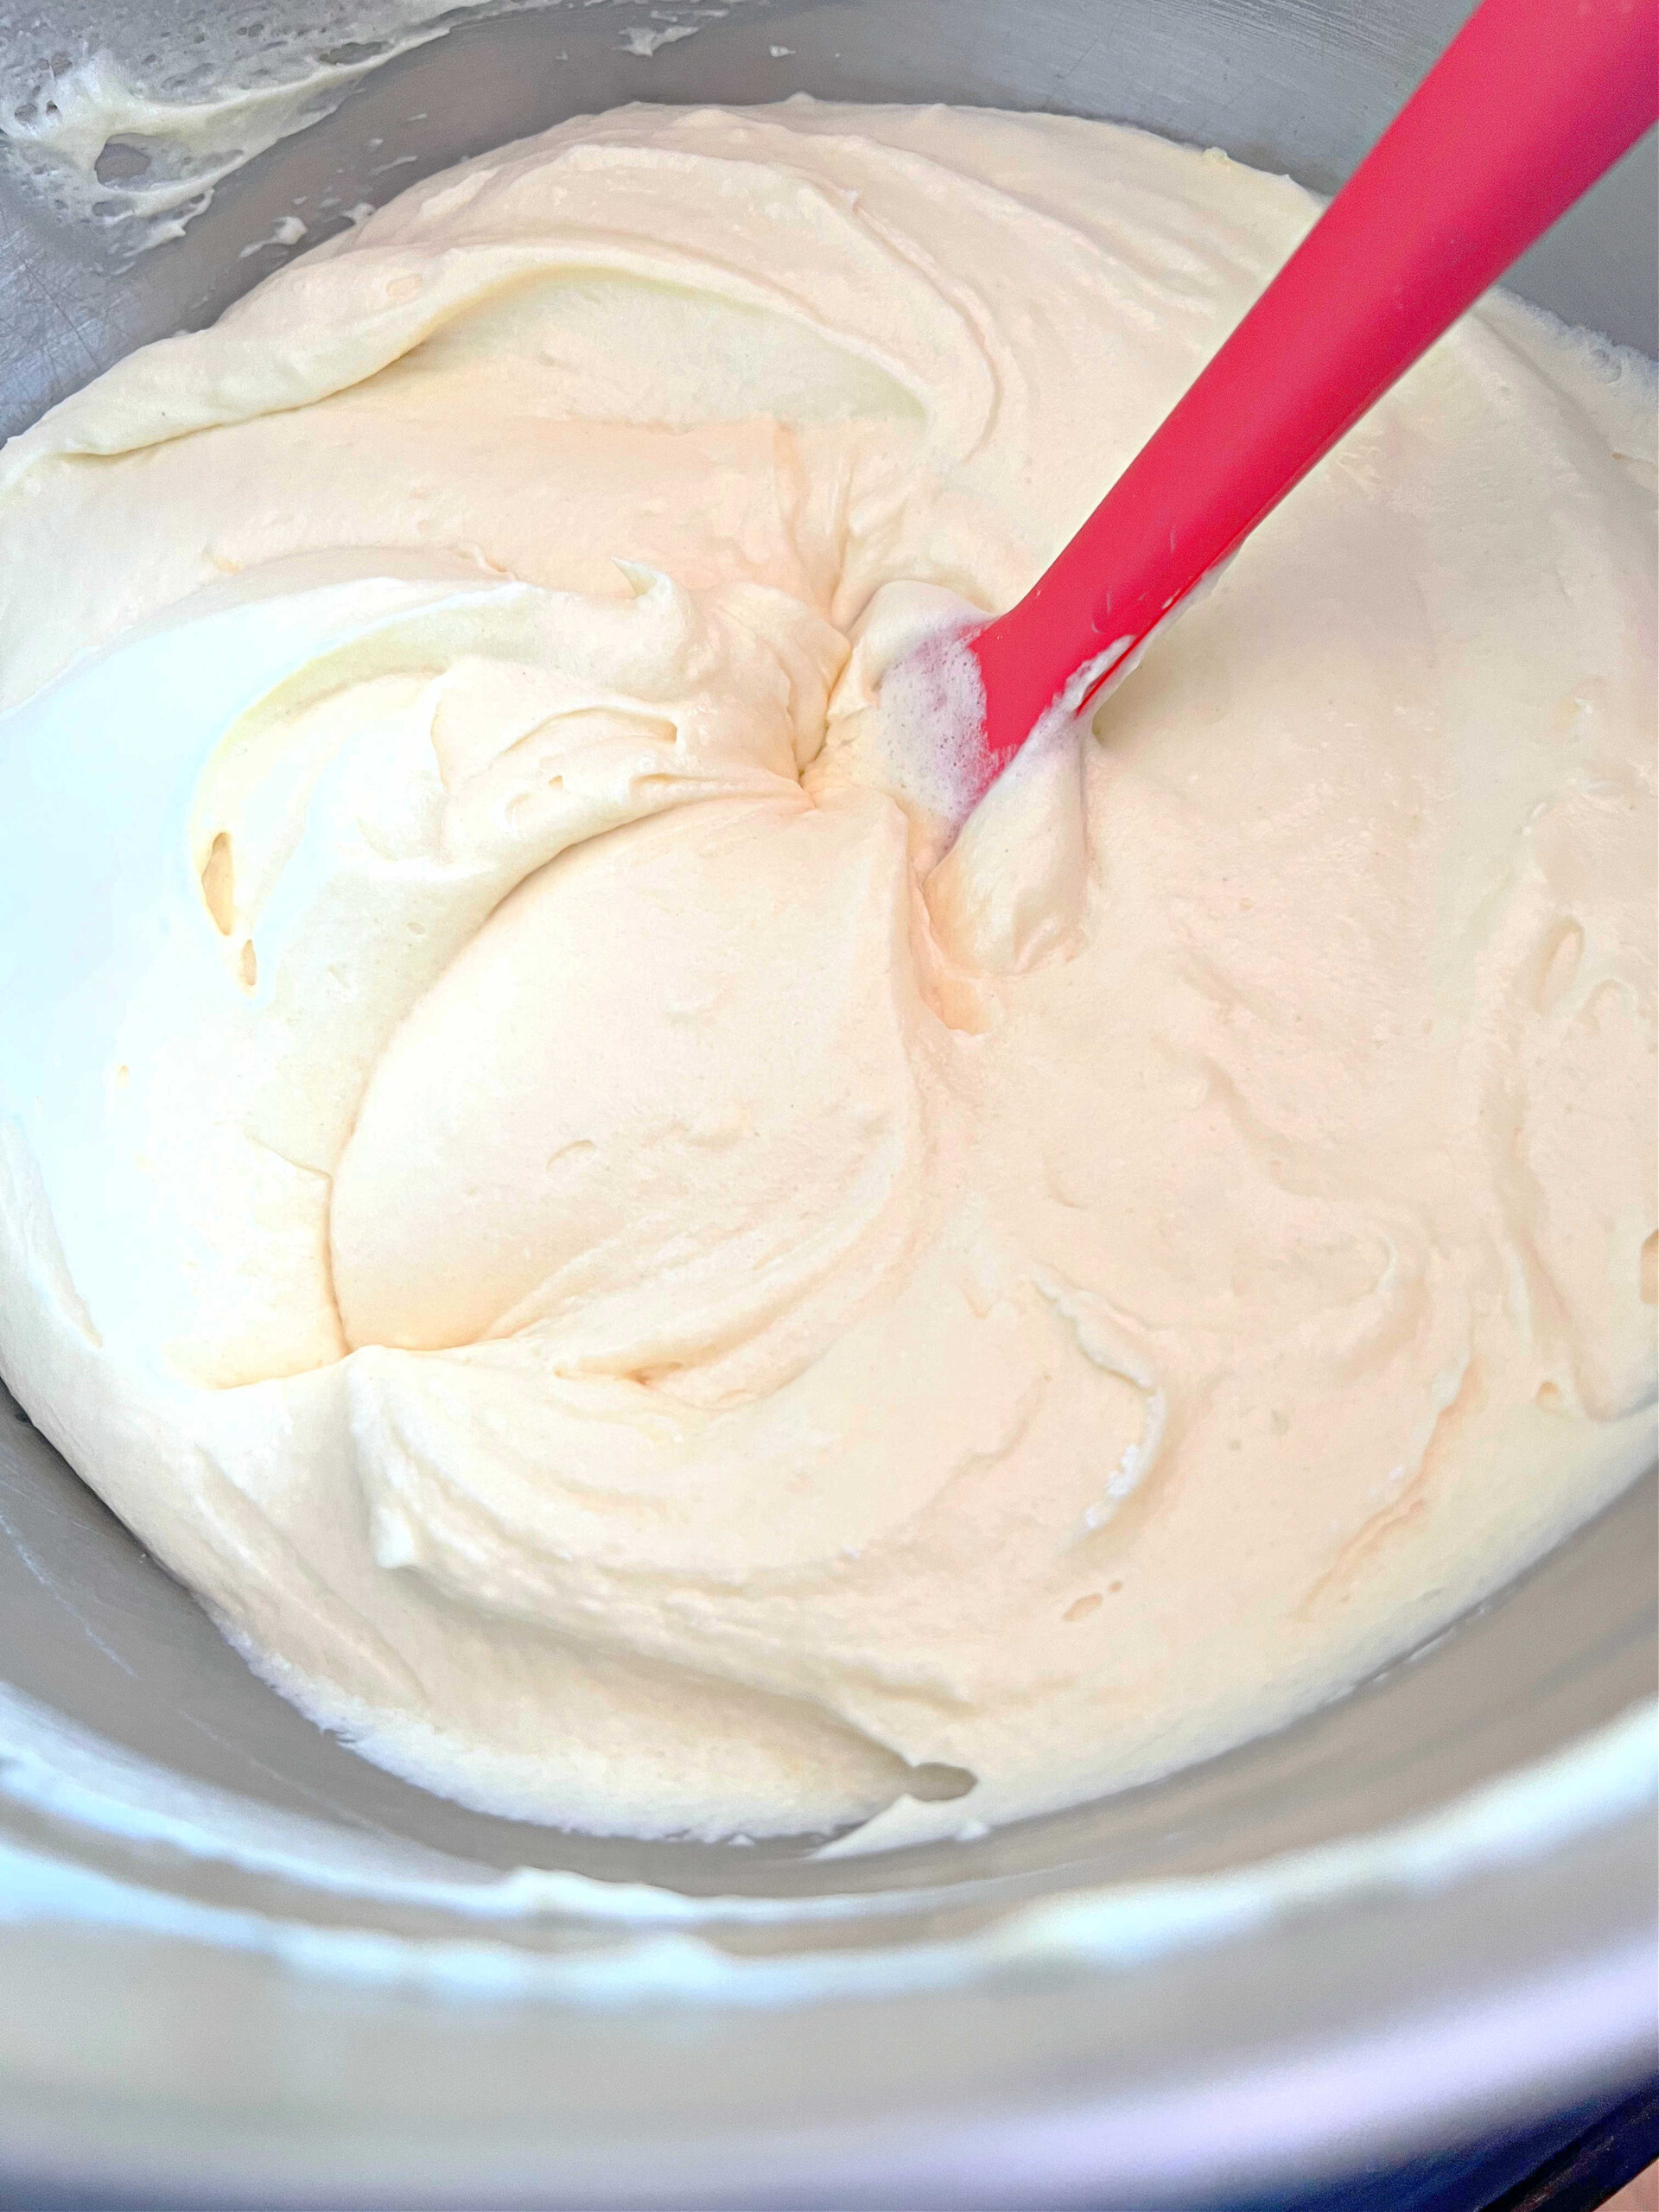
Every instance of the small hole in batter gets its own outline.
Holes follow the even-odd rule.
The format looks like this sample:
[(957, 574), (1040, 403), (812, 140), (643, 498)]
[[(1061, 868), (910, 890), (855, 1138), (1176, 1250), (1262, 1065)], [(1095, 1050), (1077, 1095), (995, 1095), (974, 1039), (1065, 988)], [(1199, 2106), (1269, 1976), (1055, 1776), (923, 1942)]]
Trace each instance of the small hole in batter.
[(230, 936), (234, 921), (234, 866), (231, 839), (227, 832), (216, 833), (200, 873), (201, 887), (210, 915), (221, 935)]
[(1078, 1598), (1067, 1607), (1063, 1618), (1068, 1622), (1077, 1622), (1085, 1619), (1100, 1608), (1103, 1601), (1100, 1592), (1091, 1592)]
[(1575, 920), (1567, 918), (1559, 923), (1547, 943), (1541, 964), (1535, 1001), (1540, 1012), (1549, 1013), (1569, 993), (1581, 963), (1585, 944), (1584, 931)]
[(256, 986), (257, 976), (257, 957), (252, 941), (249, 939), (243, 944), (239, 957), (238, 966), (241, 980), (245, 986), (251, 989)]
[(1659, 1230), (1649, 1235), (1641, 1248), (1638, 1264), (1640, 1296), (1643, 1301), (1650, 1306), (1659, 1304)]
[(1566, 1402), (1564, 1395), (1559, 1385), (1553, 1381), (1547, 1380), (1539, 1386), (1535, 1395), (1536, 1402), (1541, 1408), (1553, 1412), (1560, 1410)]
[(969, 1770), (947, 1764), (930, 1763), (911, 1768), (905, 1787), (907, 1795), (922, 1802), (946, 1802), (967, 1796), (977, 1784), (977, 1777)]
[(144, 175), (151, 168), (151, 155), (140, 144), (111, 138), (105, 144), (94, 162), (94, 174), (100, 183), (109, 184), (128, 181)]

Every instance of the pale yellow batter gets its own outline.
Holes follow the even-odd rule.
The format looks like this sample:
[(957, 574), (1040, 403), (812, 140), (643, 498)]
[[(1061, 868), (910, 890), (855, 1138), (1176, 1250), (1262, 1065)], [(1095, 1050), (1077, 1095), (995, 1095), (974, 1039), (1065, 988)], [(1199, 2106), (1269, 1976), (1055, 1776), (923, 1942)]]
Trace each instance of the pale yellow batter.
[(1114, 127), (1058, 118), (789, 105), (738, 114), (633, 109), (569, 126), (420, 186), (195, 334), (136, 354), (0, 454), (0, 1364), (35, 1419), (274, 1682), (385, 1764), (486, 1808), (626, 1832), (944, 1834), (1069, 1802), (1217, 1750), (1327, 1697), (1516, 1573), (1651, 1456), (1655, 1321), (1652, 391), (1636, 369), (1494, 297), (1344, 442), (1094, 719), (1027, 752), (936, 866), (872, 708), (884, 666), (929, 627), (1012, 601), (1083, 518), (1308, 226), (1314, 204), (1294, 185)]

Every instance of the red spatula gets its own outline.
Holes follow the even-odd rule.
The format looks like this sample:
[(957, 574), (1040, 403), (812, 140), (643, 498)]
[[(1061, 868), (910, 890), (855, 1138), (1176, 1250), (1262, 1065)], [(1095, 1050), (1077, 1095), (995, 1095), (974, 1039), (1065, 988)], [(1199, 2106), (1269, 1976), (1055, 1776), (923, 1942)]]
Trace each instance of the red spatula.
[[(963, 790), (969, 799), (990, 785), (1052, 706), (1078, 710), (1113, 678), (1356, 420), (1659, 117), (1659, 0), (1485, 0), (1317, 225), (1079, 531), (1021, 601), (969, 638), (930, 641), (902, 664), (911, 702), (904, 718), (913, 731), (927, 701), (953, 702), (957, 727), (938, 733), (957, 761), (979, 760)], [(982, 736), (962, 728), (963, 642), (982, 680)]]

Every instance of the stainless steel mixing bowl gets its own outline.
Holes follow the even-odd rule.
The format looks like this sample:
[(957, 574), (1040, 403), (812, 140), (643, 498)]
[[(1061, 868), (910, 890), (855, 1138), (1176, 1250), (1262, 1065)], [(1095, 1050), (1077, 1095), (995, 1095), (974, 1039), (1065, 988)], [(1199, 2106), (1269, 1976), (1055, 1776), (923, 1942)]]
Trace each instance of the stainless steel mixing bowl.
[[(79, 2188), (118, 2182), (171, 2208), (194, 2202), (1144, 2204), (1290, 2188), (1608, 2094), (1654, 2065), (1656, 1843), (1641, 1721), (1606, 1732), (1654, 1691), (1654, 1484), (1639, 1485), (1500, 1599), (1382, 1677), (1296, 1726), (1163, 1783), (976, 1841), (830, 1864), (782, 1849), (600, 1844), (467, 1814), (365, 1765), (256, 1682), (197, 1610), (8, 1405), (0, 1414), (0, 2171)], [(1334, 187), (1457, 24), (1451, 0), (753, 0), (641, 12), (625, 0), (469, 20), (371, 74), (336, 112), (249, 164), (182, 236), (117, 274), (94, 242), (0, 200), (0, 371), (8, 430), (138, 342), (211, 316), (279, 257), (267, 240), (296, 200), (378, 200), (459, 156), (618, 100), (946, 99), (1128, 118)], [(1517, 286), (1569, 319), (1656, 349), (1650, 143), (1527, 258)], [(644, 60), (621, 33), (676, 20), (698, 28)], [(86, 0), (78, 28), (118, 39), (130, 11)], [(500, 1880), (521, 1867), (569, 1871), (576, 1882)]]

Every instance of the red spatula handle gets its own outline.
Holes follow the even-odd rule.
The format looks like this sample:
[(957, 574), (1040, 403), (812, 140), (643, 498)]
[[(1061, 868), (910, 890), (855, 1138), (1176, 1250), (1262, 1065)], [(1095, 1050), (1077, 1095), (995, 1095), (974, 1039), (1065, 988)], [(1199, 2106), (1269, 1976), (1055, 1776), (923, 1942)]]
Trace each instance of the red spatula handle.
[(1093, 662), (1085, 697), (1238, 543), (1424, 350), (1653, 123), (1659, 113), (1659, 0), (1485, 0), (1309, 235), (1069, 545), (1025, 599), (971, 641), (985, 681), (988, 745), (1001, 766), (1075, 675)]

